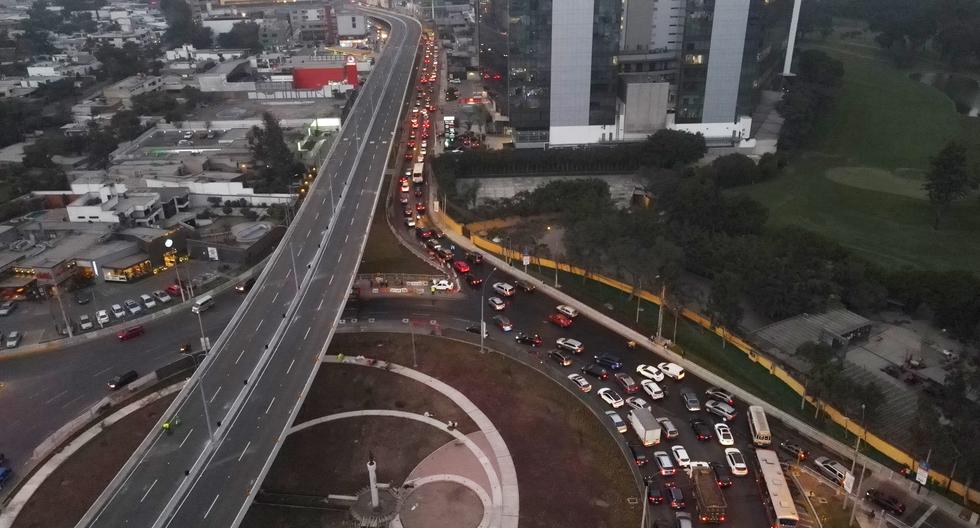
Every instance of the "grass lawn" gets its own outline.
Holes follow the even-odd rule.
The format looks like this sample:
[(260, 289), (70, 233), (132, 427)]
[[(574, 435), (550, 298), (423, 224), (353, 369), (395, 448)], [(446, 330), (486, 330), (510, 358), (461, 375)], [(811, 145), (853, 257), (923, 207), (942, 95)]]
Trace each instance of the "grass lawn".
[(966, 144), (974, 160), (980, 160), (980, 119), (958, 115), (951, 100), (938, 90), (908, 78), (911, 71), (933, 70), (934, 64), (908, 70), (897, 69), (873, 47), (830, 39), (826, 43), (812, 44), (842, 61), (845, 68), (844, 86), (836, 107), (819, 124), (810, 150), (796, 155), (783, 175), (774, 180), (740, 190), (769, 207), (772, 225), (797, 225), (824, 234), (870, 260), (889, 268), (964, 269), (980, 273), (980, 204), (974, 194), (949, 211), (939, 232), (932, 228), (932, 209), (921, 190), (921, 182), (931, 157), (951, 138)]
[(363, 274), (378, 273), (432, 274), (436, 271), (399, 243), (386, 222), (385, 216), (387, 199), (390, 186), (387, 182), (382, 186), (382, 193), (373, 217), (369, 236), (358, 272)]

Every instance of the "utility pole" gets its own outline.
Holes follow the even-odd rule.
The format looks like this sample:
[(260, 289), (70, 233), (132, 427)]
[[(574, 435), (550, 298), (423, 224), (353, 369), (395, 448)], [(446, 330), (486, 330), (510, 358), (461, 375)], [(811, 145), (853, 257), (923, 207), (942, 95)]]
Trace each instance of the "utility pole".
[(492, 275), (497, 269), (495, 266), (486, 277), (481, 287), (480, 310), (480, 325), (479, 329), (480, 339), (480, 350), (481, 354), (485, 352), (484, 343), (486, 331), (485, 314), (485, 307), (486, 303), (485, 292), (486, 287), (489, 282)]
[(658, 319), (656, 339), (658, 343), (660, 342), (662, 337), (663, 315), (666, 304), (665, 300), (666, 292), (666, 283), (662, 282), (660, 297), (661, 302), (659, 306), (658, 315)]

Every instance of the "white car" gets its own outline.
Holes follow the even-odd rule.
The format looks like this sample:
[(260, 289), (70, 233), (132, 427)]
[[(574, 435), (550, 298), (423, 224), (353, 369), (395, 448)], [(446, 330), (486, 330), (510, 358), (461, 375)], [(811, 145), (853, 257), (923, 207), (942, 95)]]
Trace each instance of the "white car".
[(627, 426), (625, 422), (619, 414), (615, 411), (605, 411), (606, 416), (607, 415), (618, 432), (625, 434), (628, 430)]
[(740, 476), (744, 476), (748, 474), (748, 470), (743, 455), (737, 448), (729, 447), (724, 450), (726, 460), (733, 475)]
[(100, 326), (104, 326), (110, 322), (110, 318), (108, 312), (105, 310), (99, 310), (96, 314), (96, 319)]
[(133, 315), (137, 315), (142, 312), (142, 307), (137, 302), (130, 299), (126, 299), (124, 303), (128, 311)]
[(663, 381), (665, 377), (663, 372), (655, 366), (645, 364), (641, 364), (636, 367), (636, 372), (642, 376), (657, 382)]
[(94, 324), (91, 319), (87, 314), (81, 314), (78, 319), (79, 327), (82, 331), (90, 330), (90, 329), (94, 328)]
[(716, 437), (720, 445), (725, 446), (734, 446), (734, 437), (729, 426), (723, 423), (718, 423), (714, 425)]
[(410, 217), (405, 219), (405, 223), (407, 227), (414, 227), (416, 226), (416, 222), (414, 217)]
[(572, 373), (566, 377), (582, 392), (586, 393), (592, 391), (592, 385), (581, 375), (576, 373)]
[(513, 296), (515, 292), (515, 288), (511, 285), (507, 283), (501, 282), (497, 282), (492, 285), (493, 290), (504, 297), (508, 297)]
[(576, 309), (572, 307), (567, 305), (561, 304), (556, 307), (556, 311), (574, 319), (579, 315)]
[(642, 398), (634, 396), (626, 397), (626, 403), (630, 408), (635, 409), (644, 409), (652, 412), (652, 406)]
[(169, 303), (172, 299), (170, 295), (164, 291), (161, 290), (153, 291), (153, 295), (159, 303)]
[(452, 282), (446, 279), (432, 279), (432, 285), (436, 291), (443, 291), (452, 290), (453, 286)]
[(5, 348), (14, 348), (18, 346), (23, 336), (20, 332), (16, 331), (11, 331), (7, 336), (5, 343)]
[(648, 394), (651, 399), (656, 400), (662, 399), (665, 397), (665, 393), (657, 383), (648, 379), (644, 379), (646, 380), (641, 380), (640, 384), (643, 390)]
[(601, 399), (614, 408), (619, 408), (624, 406), (625, 402), (621, 396), (613, 390), (606, 387), (598, 390), (598, 394)]
[(658, 466), (660, 475), (665, 476), (674, 475), (676, 472), (676, 467), (666, 451), (654, 451), (654, 458)]
[(690, 466), (691, 460), (684, 446), (680, 445), (674, 445), (671, 448), (672, 455), (679, 467), (686, 468)]
[(146, 309), (150, 309), (156, 307), (156, 302), (153, 297), (147, 294), (141, 294), (140, 297), (141, 300)]
[(488, 305), (498, 312), (505, 309), (506, 305), (503, 300), (498, 297), (491, 297), (487, 299)]
[(584, 345), (579, 341), (574, 339), (562, 337), (556, 340), (556, 345), (557, 347), (571, 352), (577, 354), (581, 354), (584, 350)]
[(112, 313), (115, 318), (120, 319), (125, 318), (126, 314), (125, 310), (118, 304), (113, 304), (110, 309)]
[(667, 376), (671, 378), (676, 380), (683, 379), (686, 373), (684, 369), (678, 365), (674, 363), (670, 362), (662, 362), (657, 365), (657, 368), (663, 372)]

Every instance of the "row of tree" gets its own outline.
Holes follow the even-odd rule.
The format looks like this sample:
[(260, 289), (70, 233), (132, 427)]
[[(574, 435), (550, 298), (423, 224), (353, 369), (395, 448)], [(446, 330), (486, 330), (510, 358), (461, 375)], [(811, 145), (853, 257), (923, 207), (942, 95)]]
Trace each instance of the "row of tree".
[(844, 70), (841, 62), (818, 50), (806, 50), (798, 53), (797, 75), (788, 82), (785, 94), (777, 105), (777, 109), (784, 122), (780, 130), (778, 146), (781, 151), (793, 150), (804, 146), (823, 116), (827, 114), (829, 108), (833, 106), (842, 84)]

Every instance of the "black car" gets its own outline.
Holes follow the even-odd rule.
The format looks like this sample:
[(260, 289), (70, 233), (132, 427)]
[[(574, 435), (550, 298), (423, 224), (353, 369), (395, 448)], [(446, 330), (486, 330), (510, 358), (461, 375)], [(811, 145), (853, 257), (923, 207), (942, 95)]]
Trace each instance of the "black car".
[(240, 293), (247, 293), (254, 285), (256, 281), (256, 277), (252, 277), (243, 282), (236, 285), (235, 290)]
[(465, 277), (466, 282), (473, 288), (480, 288), (483, 282), (483, 279), (475, 276), (471, 274), (467, 274)]
[(111, 390), (117, 390), (131, 383), (137, 379), (138, 375), (136, 371), (129, 371), (111, 378), (108, 383), (108, 388)]
[(788, 453), (801, 462), (805, 460), (809, 457), (809, 451), (794, 442), (788, 441), (784, 441), (779, 444), (780, 448)]
[(568, 355), (557, 350), (552, 350), (548, 352), (548, 357), (553, 360), (561, 366), (571, 366), (573, 361)]
[(80, 291), (75, 294), (74, 298), (76, 303), (80, 305), (88, 304), (92, 300), (93, 296), (90, 291)]
[(581, 368), (581, 371), (585, 374), (590, 375), (600, 380), (604, 380), (608, 379), (608, 373), (605, 369), (600, 366), (596, 364), (591, 364)]
[(471, 264), (475, 265), (479, 265), (483, 263), (483, 257), (481, 253), (475, 252), (466, 252), (465, 256), (465, 260)]
[(536, 286), (530, 283), (523, 280), (516, 280), (515, 283), (516, 286), (526, 293), (532, 293), (536, 290)]
[(869, 488), (866, 493), (866, 498), (893, 515), (900, 516), (905, 512), (906, 506), (895, 497), (874, 488)]
[(715, 480), (719, 487), (724, 488), (732, 486), (734, 482), (733, 476), (727, 464), (723, 464), (716, 462), (710, 462), (710, 466), (715, 474)]
[(622, 361), (617, 357), (613, 356), (609, 354), (604, 354), (602, 355), (598, 355), (594, 357), (596, 363), (602, 366), (614, 371), (622, 369)]
[(521, 332), (516, 335), (515, 339), (518, 343), (525, 344), (529, 345), (533, 347), (537, 347), (542, 344), (542, 340), (540, 336), (536, 334), (530, 335)]
[(645, 453), (643, 453), (642, 447), (630, 444), (629, 447), (630, 451), (637, 466), (643, 467), (648, 463), (648, 459)]
[(660, 504), (664, 501), (664, 496), (661, 488), (656, 485), (656, 481), (654, 475), (645, 475), (643, 479), (647, 492), (647, 499), (650, 504)]
[(699, 441), (709, 441), (714, 437), (710, 426), (702, 420), (698, 419), (692, 419), (690, 422), (691, 427), (696, 436)]
[(686, 501), (682, 490), (673, 483), (666, 484), (664, 489), (665, 495), (669, 500), (670, 507), (675, 510), (681, 510), (686, 508)]

